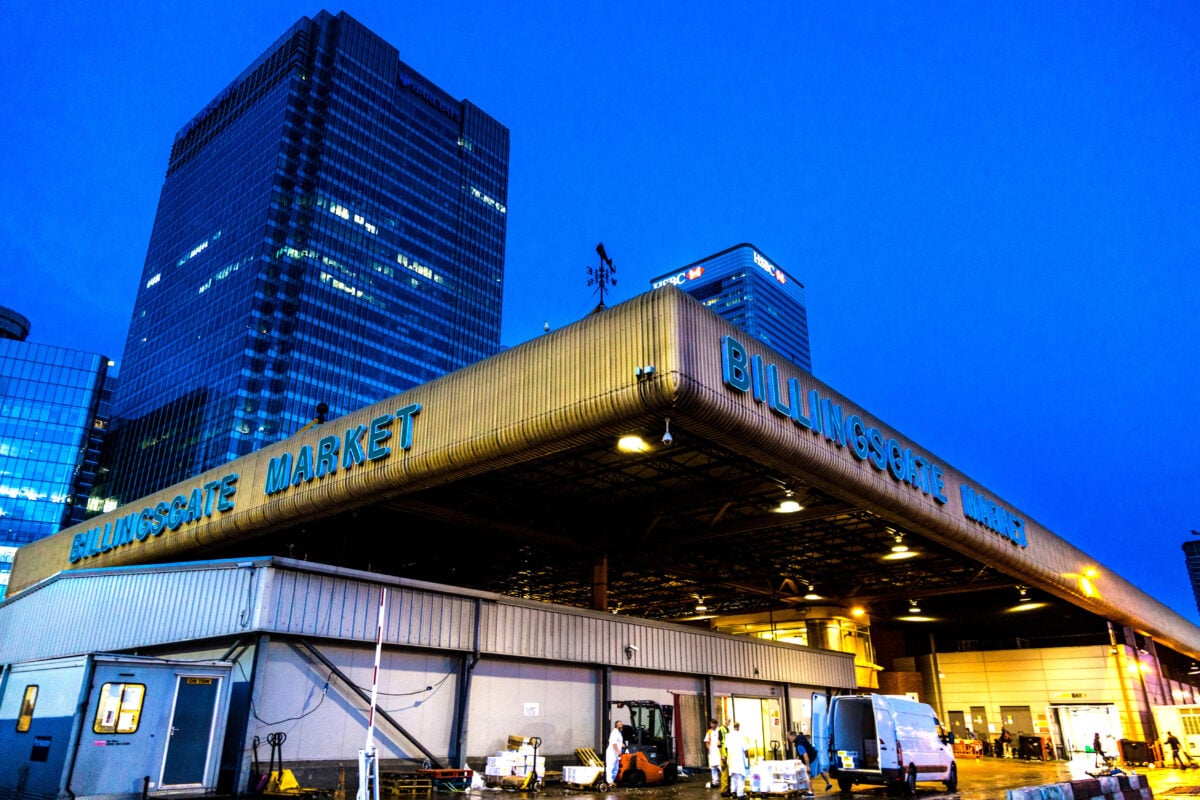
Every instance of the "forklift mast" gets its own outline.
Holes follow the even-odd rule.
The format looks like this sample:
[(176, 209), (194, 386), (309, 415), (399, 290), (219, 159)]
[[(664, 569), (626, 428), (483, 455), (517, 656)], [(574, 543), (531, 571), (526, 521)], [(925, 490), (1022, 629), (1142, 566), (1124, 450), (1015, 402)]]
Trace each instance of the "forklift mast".
[(674, 739), (672, 734), (673, 708), (653, 701), (645, 700), (633, 701), (610, 701), (610, 706), (628, 709), (629, 717), (622, 729), (626, 744), (627, 752), (633, 753), (642, 752), (655, 764), (674, 761)]

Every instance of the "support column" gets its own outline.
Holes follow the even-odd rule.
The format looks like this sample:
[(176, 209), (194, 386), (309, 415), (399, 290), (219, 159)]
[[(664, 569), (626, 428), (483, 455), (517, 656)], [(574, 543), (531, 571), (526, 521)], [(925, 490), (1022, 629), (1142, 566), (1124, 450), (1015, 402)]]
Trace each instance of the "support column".
[(454, 723), (455, 733), (449, 758), (450, 763), (460, 769), (466, 768), (466, 745), (470, 706), (471, 687), (473, 672), (481, 657), (482, 599), (476, 597), (474, 605), (474, 638), (472, 652), (463, 654), (459, 666), (455, 700)]
[(934, 705), (938, 715), (938, 719), (945, 724), (946, 716), (942, 700), (940, 666), (938, 662), (937, 651), (934, 635), (930, 633), (929, 637), (931, 656), (931, 662), (935, 704)]
[(262, 688), (267, 670), (271, 637), (267, 634), (261, 633), (255, 638), (253, 659), (246, 692), (247, 702), (239, 736), (239, 752), (241, 753), (233, 779), (233, 793), (239, 796), (253, 789), (249, 785), (254, 756), (253, 748), (247, 745), (252, 741), (252, 732), (256, 729), (257, 723), (251, 710), (262, 706)]
[(607, 555), (600, 555), (594, 560), (592, 578), (592, 610), (608, 611), (608, 604)]
[(603, 757), (607, 743), (607, 738), (613, 723), (610, 716), (611, 707), (610, 702), (612, 698), (612, 668), (604, 665), (601, 669), (601, 710), (597, 716), (600, 729), (596, 740), (600, 743), (596, 750)]

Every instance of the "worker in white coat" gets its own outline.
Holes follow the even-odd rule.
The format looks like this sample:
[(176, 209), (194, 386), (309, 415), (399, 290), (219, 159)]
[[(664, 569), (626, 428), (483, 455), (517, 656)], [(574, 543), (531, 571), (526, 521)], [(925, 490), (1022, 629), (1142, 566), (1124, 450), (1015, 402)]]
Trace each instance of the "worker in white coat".
[(704, 738), (704, 743), (708, 758), (708, 762), (711, 772), (711, 780), (705, 788), (720, 788), (723, 756), (722, 749), (724, 733), (719, 727), (716, 719), (710, 719), (709, 726)]
[(610, 783), (615, 785), (620, 765), (620, 757), (625, 749), (625, 740), (622, 732), (623, 722), (616, 721), (608, 739), (608, 744), (606, 748), (606, 774)]
[(745, 782), (748, 771), (748, 747), (746, 739), (740, 730), (740, 723), (734, 722), (732, 730), (725, 735), (725, 745), (730, 784), (730, 793), (740, 798), (745, 796)]

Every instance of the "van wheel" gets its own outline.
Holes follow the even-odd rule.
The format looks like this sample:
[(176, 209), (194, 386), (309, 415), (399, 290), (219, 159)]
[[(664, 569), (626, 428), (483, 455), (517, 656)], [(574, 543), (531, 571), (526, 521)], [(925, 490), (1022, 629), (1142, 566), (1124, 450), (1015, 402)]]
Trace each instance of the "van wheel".
[(915, 795), (916, 791), (917, 775), (915, 765), (910, 764), (907, 772), (904, 778), (902, 788), (902, 793), (904, 796), (911, 797)]
[(838, 786), (841, 793), (847, 794), (851, 793), (853, 786), (853, 781), (845, 778), (838, 778), (837, 781)]
[(944, 782), (945, 787), (949, 792), (953, 792), (957, 790), (958, 780), (956, 763), (952, 763), (950, 766), (950, 770), (947, 778)]

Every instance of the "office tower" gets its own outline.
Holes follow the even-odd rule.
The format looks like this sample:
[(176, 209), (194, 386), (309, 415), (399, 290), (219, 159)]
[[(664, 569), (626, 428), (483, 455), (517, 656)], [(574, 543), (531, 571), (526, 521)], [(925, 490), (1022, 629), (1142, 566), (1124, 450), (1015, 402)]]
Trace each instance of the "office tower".
[(115, 406), (110, 480), (98, 492), (124, 503), (292, 434), (315, 417), (318, 403), (328, 404), (330, 419), (492, 354), (499, 349), (507, 203), (509, 131), (467, 100), (456, 100), (401, 60), (396, 49), (347, 15), (324, 13), (301, 19), (179, 132), (172, 147), (124, 353)]
[(742, 243), (656, 278), (651, 282), (654, 288), (670, 283), (678, 286), (734, 325), (763, 341), (805, 370), (811, 373), (811, 359), (804, 285), (786, 273), (752, 244)]
[(109, 361), (105, 356), (25, 341), (29, 331), (29, 321), (12, 310), (0, 307), (0, 599), (4, 593), (13, 556), (19, 546), (52, 534), (85, 518), (85, 506), (94, 480), (96, 456), (105, 423), (98, 414)]
[[(1182, 547), (1185, 554), (1185, 561), (1189, 579), (1198, 610), (1200, 610), (1200, 540), (1188, 540), (1183, 543)], [(1193, 535), (1200, 536), (1200, 532), (1193, 531)]]

